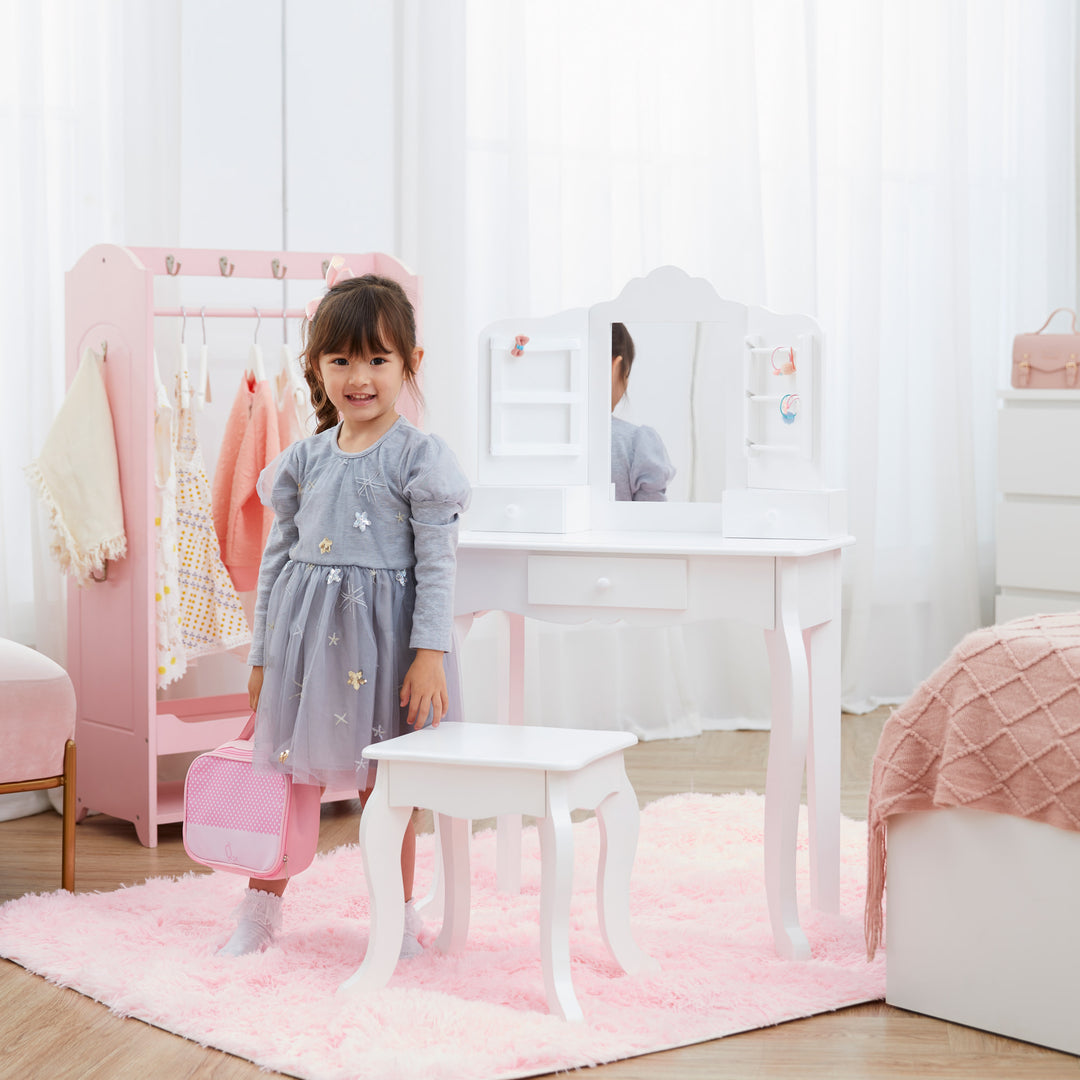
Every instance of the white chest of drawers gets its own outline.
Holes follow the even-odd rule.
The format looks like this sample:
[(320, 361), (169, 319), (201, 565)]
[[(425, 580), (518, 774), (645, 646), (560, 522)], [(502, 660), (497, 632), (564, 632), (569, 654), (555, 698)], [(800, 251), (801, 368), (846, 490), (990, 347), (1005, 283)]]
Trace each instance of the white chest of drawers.
[(1080, 390), (1018, 390), (1001, 392), (998, 416), (998, 502), (996, 528), (996, 581), (995, 622), (1002, 622), (1027, 615), (1080, 609)]

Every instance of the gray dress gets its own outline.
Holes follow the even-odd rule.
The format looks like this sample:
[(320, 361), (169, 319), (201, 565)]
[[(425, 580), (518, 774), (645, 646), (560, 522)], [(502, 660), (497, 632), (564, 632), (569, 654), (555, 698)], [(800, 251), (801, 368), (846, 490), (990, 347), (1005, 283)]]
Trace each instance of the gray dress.
[(611, 416), (611, 479), (615, 486), (617, 501), (666, 501), (666, 489), (675, 472), (661, 438), (654, 429), (645, 425), (636, 425), (617, 417)]
[(276, 513), (261, 564), (249, 663), (265, 667), (256, 723), (254, 757), (256, 767), (290, 773), (297, 782), (365, 788), (369, 767), (360, 754), (366, 745), (405, 733), (407, 709), (399, 707), (400, 688), (417, 648), (443, 650), (450, 702), (446, 720), (460, 719), (461, 703), (457, 663), (453, 651), (453, 594), (458, 517), (468, 504), (471, 489), (452, 452), (438, 437), (421, 432), (401, 417), (381, 439), (362, 453), (346, 453), (337, 446), (338, 427), (291, 444), (260, 479), (260, 489)]

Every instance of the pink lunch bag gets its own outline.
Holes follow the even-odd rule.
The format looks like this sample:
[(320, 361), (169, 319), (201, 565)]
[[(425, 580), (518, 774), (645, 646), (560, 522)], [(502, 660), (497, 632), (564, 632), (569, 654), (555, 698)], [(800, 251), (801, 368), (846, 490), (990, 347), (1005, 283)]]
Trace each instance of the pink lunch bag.
[(321, 800), (319, 786), (298, 784), (283, 773), (255, 771), (252, 765), (253, 743), (242, 737), (197, 757), (188, 768), (184, 790), (183, 842), (186, 852), (195, 862), (258, 879), (278, 879), (298, 874), (311, 864), (317, 848)]

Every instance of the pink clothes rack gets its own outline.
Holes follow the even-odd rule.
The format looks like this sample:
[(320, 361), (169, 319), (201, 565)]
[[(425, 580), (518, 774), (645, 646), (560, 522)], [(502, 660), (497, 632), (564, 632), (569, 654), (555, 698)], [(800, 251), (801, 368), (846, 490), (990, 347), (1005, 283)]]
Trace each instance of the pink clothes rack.
[[(79, 765), (76, 789), (79, 815), (95, 809), (133, 823), (142, 845), (156, 847), (159, 825), (182, 820), (182, 782), (158, 783), (158, 757), (205, 750), (236, 737), (248, 715), (247, 692), (157, 702), (154, 596), (154, 317), (181, 315), (179, 307), (155, 308), (154, 281), (162, 277), (306, 280), (317, 294), (329, 256), (319, 253), (148, 248), (99, 245), (88, 249), (66, 276), (66, 366), (69, 385), (86, 348), (107, 346), (106, 383), (116, 438), (128, 555), (110, 566), (106, 581), (68, 591), (68, 671), (76, 688)], [(419, 339), (422, 343), (422, 280), (389, 254), (369, 253), (343, 256), (355, 274), (377, 273), (400, 282), (416, 308)], [(185, 306), (186, 317), (291, 318), (294, 312), (243, 307), (199, 310)], [(355, 792), (327, 792), (326, 800), (355, 797)], [(406, 414), (418, 421), (417, 408), (403, 402)]]

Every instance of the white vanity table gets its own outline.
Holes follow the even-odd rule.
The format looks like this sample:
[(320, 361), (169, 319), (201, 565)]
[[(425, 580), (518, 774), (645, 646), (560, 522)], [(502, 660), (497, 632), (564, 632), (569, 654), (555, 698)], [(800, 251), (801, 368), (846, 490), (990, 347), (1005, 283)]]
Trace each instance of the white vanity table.
[[(517, 724), (523, 720), (524, 617), (569, 624), (593, 620), (658, 626), (709, 619), (735, 619), (765, 633), (771, 681), (771, 732), (766, 786), (765, 875), (771, 923), (779, 956), (808, 958), (810, 946), (799, 924), (795, 885), (796, 838), (804, 767), (809, 801), (812, 904), (821, 910), (838, 911), (839, 874), (841, 549), (854, 541), (843, 530), (842, 494), (820, 485), (820, 330), (806, 316), (784, 316), (722, 300), (708, 284), (667, 266), (631, 283), (615, 301), (549, 318), (492, 324), (481, 336), (479, 481), (460, 536), (455, 604), (459, 629), (466, 633), (474, 615), (494, 609), (508, 614), (498, 719)], [(713, 441), (707, 460), (690, 460), (685, 468), (722, 477), (722, 502), (614, 503), (610, 483), (611, 322), (624, 322), (644, 340), (646, 324), (692, 324), (692, 388), (724, 403), (709, 418), (724, 430), (720, 464)], [(520, 819), (499, 820), (499, 886), (515, 891), (519, 866)], [(802, 398), (797, 424), (763, 421), (785, 395)], [(793, 351), (798, 371), (770, 378), (780, 346)], [(518, 332), (531, 338), (517, 365), (510, 349)], [(690, 428), (701, 427), (700, 402), (690, 401)]]

